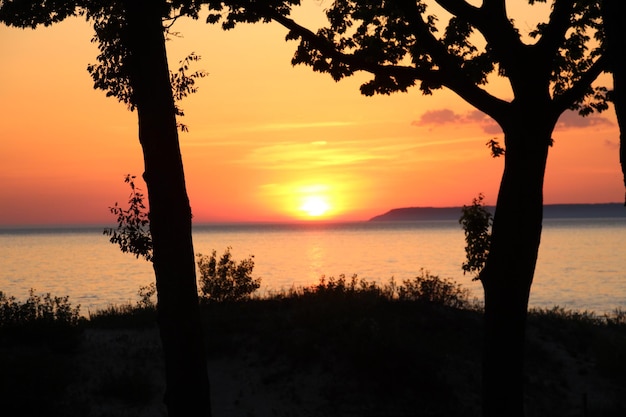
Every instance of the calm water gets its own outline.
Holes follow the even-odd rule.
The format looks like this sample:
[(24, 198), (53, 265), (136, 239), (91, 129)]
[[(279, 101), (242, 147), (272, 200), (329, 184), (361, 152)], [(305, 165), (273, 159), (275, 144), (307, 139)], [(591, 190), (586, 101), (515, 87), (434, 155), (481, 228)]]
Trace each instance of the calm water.
[[(320, 277), (358, 274), (362, 278), (384, 282), (393, 277), (399, 281), (417, 276), (422, 268), (442, 277), (449, 277), (469, 288), (476, 299), (482, 299), (482, 290), (479, 283), (462, 274), (461, 265), (465, 257), (463, 232), (457, 222), (359, 223), (327, 225), (198, 225), (194, 230), (194, 244), (196, 253), (210, 254), (213, 248), (221, 255), (227, 246), (231, 246), (234, 259), (255, 255), (255, 275), (262, 278), (261, 292), (317, 283)], [(26, 297), (30, 288), (56, 295), (69, 295), (72, 304), (81, 304), (83, 313), (112, 304), (136, 300), (136, 289), (153, 281), (151, 264), (127, 254), (123, 254), (102, 235), (102, 228), (81, 228), (77, 229), (60, 229), (0, 230), (0, 290), (21, 299)], [(583, 220), (546, 220), (538, 264), (531, 299), (531, 306), (550, 307), (557, 305), (572, 309), (608, 312), (618, 307), (626, 308), (626, 219), (589, 219)]]

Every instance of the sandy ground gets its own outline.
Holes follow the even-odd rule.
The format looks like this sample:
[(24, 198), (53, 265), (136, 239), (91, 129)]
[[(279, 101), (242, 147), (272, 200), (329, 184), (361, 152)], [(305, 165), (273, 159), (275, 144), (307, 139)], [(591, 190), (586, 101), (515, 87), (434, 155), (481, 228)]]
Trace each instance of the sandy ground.
[[(81, 378), (73, 388), (73, 396), (88, 403), (88, 415), (117, 417), (134, 416), (166, 416), (166, 410), (161, 401), (164, 390), (160, 343), (157, 330), (124, 331), (88, 330), (78, 360)], [(336, 411), (323, 394), (332, 377), (328, 372), (295, 370), (278, 358), (270, 360), (258, 358), (253, 352), (241, 355), (221, 355), (216, 358), (210, 358), (207, 364), (211, 386), (211, 400), (214, 417), (293, 417), (343, 416), (354, 415)], [(123, 379), (142, 378), (143, 383), (148, 382), (151, 397), (147, 404), (133, 404), (125, 399), (122, 391), (128, 382)], [(103, 385), (117, 382), (120, 391), (103, 389)], [(136, 367), (143, 368), (136, 375), (132, 370)]]
[[(208, 360), (208, 367), (211, 384), (211, 403), (214, 417), (358, 417), (399, 417), (432, 416), (440, 414), (409, 413), (400, 403), (403, 395), (419, 396), (419, 393), (399, 393), (389, 398), (388, 404), (380, 404), (380, 399), (371, 399), (356, 394), (357, 382), (350, 379), (343, 380), (330, 369), (303, 368), (298, 370), (280, 358), (260, 358), (252, 349), (235, 354), (222, 353)], [(157, 329), (143, 330), (90, 330), (86, 334), (76, 362), (79, 377), (72, 389), (72, 396), (84, 411), (83, 416), (112, 417), (167, 416), (160, 399), (164, 390), (160, 345)], [(557, 346), (546, 342), (545, 351), (558, 358), (566, 382), (558, 382), (539, 373), (529, 376), (530, 394), (543, 396), (542, 402), (550, 401), (550, 393), (558, 394), (560, 403), (555, 405), (555, 416), (619, 416), (614, 405), (615, 387), (593, 373), (593, 364), (583, 357), (572, 356)], [(467, 389), (474, 392), (467, 395), (468, 416), (478, 415), (476, 386)], [(534, 410), (533, 401), (529, 401), (527, 416), (542, 416), (541, 411)], [(545, 404), (537, 404), (537, 408), (545, 410)], [(141, 397), (141, 402), (134, 402), (133, 397)], [(585, 409), (597, 411), (585, 415)]]

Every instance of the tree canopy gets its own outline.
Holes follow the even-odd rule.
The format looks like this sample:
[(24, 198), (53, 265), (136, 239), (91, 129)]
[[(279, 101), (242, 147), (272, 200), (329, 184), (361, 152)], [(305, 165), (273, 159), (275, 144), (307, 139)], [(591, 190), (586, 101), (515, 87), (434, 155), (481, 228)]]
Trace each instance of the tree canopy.
[[(327, 9), (328, 25), (315, 33), (292, 20), (271, 10), (265, 12), (291, 30), (286, 38), (301, 40), (291, 63), (311, 66), (314, 71), (328, 73), (337, 81), (358, 71), (368, 71), (374, 77), (360, 87), (364, 95), (402, 93), (416, 84), (425, 95), (445, 86), (501, 124), (506, 116), (506, 107), (512, 105), (504, 98), (498, 98), (484, 88), (492, 75), (508, 77), (516, 100), (529, 94), (527, 85), (534, 85), (536, 89), (546, 89), (545, 80), (549, 80), (552, 103), (550, 110), (557, 115), (568, 109), (578, 110), (583, 114), (607, 109), (608, 89), (602, 86), (592, 86), (592, 82), (606, 69), (606, 59), (602, 56), (604, 34), (598, 1), (555, 0), (548, 21), (540, 24), (528, 33), (529, 43), (507, 13), (506, 2), (485, 0), (480, 8), (463, 0), (413, 1), (373, 1), (337, 0)], [(451, 15), (445, 23), (429, 11), (435, 3)]]

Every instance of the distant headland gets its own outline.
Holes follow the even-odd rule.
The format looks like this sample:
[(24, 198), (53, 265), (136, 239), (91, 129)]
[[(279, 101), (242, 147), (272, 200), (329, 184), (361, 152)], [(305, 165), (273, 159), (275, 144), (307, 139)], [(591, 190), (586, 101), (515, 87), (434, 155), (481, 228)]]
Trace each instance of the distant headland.
[[(550, 218), (555, 219), (560, 218), (564, 219), (583, 218), (622, 218), (626, 217), (626, 208), (623, 203), (604, 203), (602, 204), (553, 204), (544, 206), (544, 218)], [(381, 215), (376, 216), (368, 220), (373, 222), (390, 221), (431, 221), (458, 220), (461, 214), (462, 207), (415, 207), (399, 208), (393, 209)], [(495, 210), (495, 207), (491, 206), (486, 207), (492, 214)]]

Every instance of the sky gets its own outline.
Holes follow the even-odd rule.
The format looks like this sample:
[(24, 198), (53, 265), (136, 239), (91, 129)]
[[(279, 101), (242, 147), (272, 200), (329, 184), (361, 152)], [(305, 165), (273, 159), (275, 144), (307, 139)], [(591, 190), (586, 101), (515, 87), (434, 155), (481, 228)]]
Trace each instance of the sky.
[[(193, 51), (203, 58), (193, 67), (209, 74), (198, 82), (199, 91), (181, 102), (189, 132), (179, 134), (188, 191), (195, 222), (363, 221), (394, 208), (423, 206), (440, 207), (468, 205), (481, 192), (487, 204), (495, 204), (504, 158), (492, 158), (485, 143), (492, 138), (503, 142), (503, 134), (491, 120), (445, 89), (424, 97), (417, 88), (387, 96), (364, 97), (358, 87), (370, 78), (365, 72), (336, 83), (326, 74), (315, 73), (308, 67), (289, 64), (298, 43), (285, 41), (286, 30), (276, 23), (243, 25), (225, 33), (220, 27), (206, 24), (201, 20), (180, 19), (173, 28), (183, 35), (167, 42), (169, 66), (173, 71), (180, 60)], [(91, 41), (92, 27), (77, 17), (48, 28), (24, 29), (0, 27), (0, 226), (111, 223), (116, 220), (107, 209), (117, 201), (124, 206), (130, 190), (123, 180), (127, 173), (141, 177), (143, 160), (137, 136), (136, 114), (94, 87), (86, 66), (96, 61), (97, 47)], [(618, 155), (618, 127), (612, 110), (586, 119), (566, 112), (554, 132), (545, 181), (545, 203), (590, 203), (621, 202), (624, 194)], [(293, 16), (313, 28), (323, 22), (324, 1), (307, 1)], [(532, 28), (540, 14), (516, 9), (522, 31)], [(512, 98), (505, 82), (495, 79), (488, 87), (502, 98)]]

